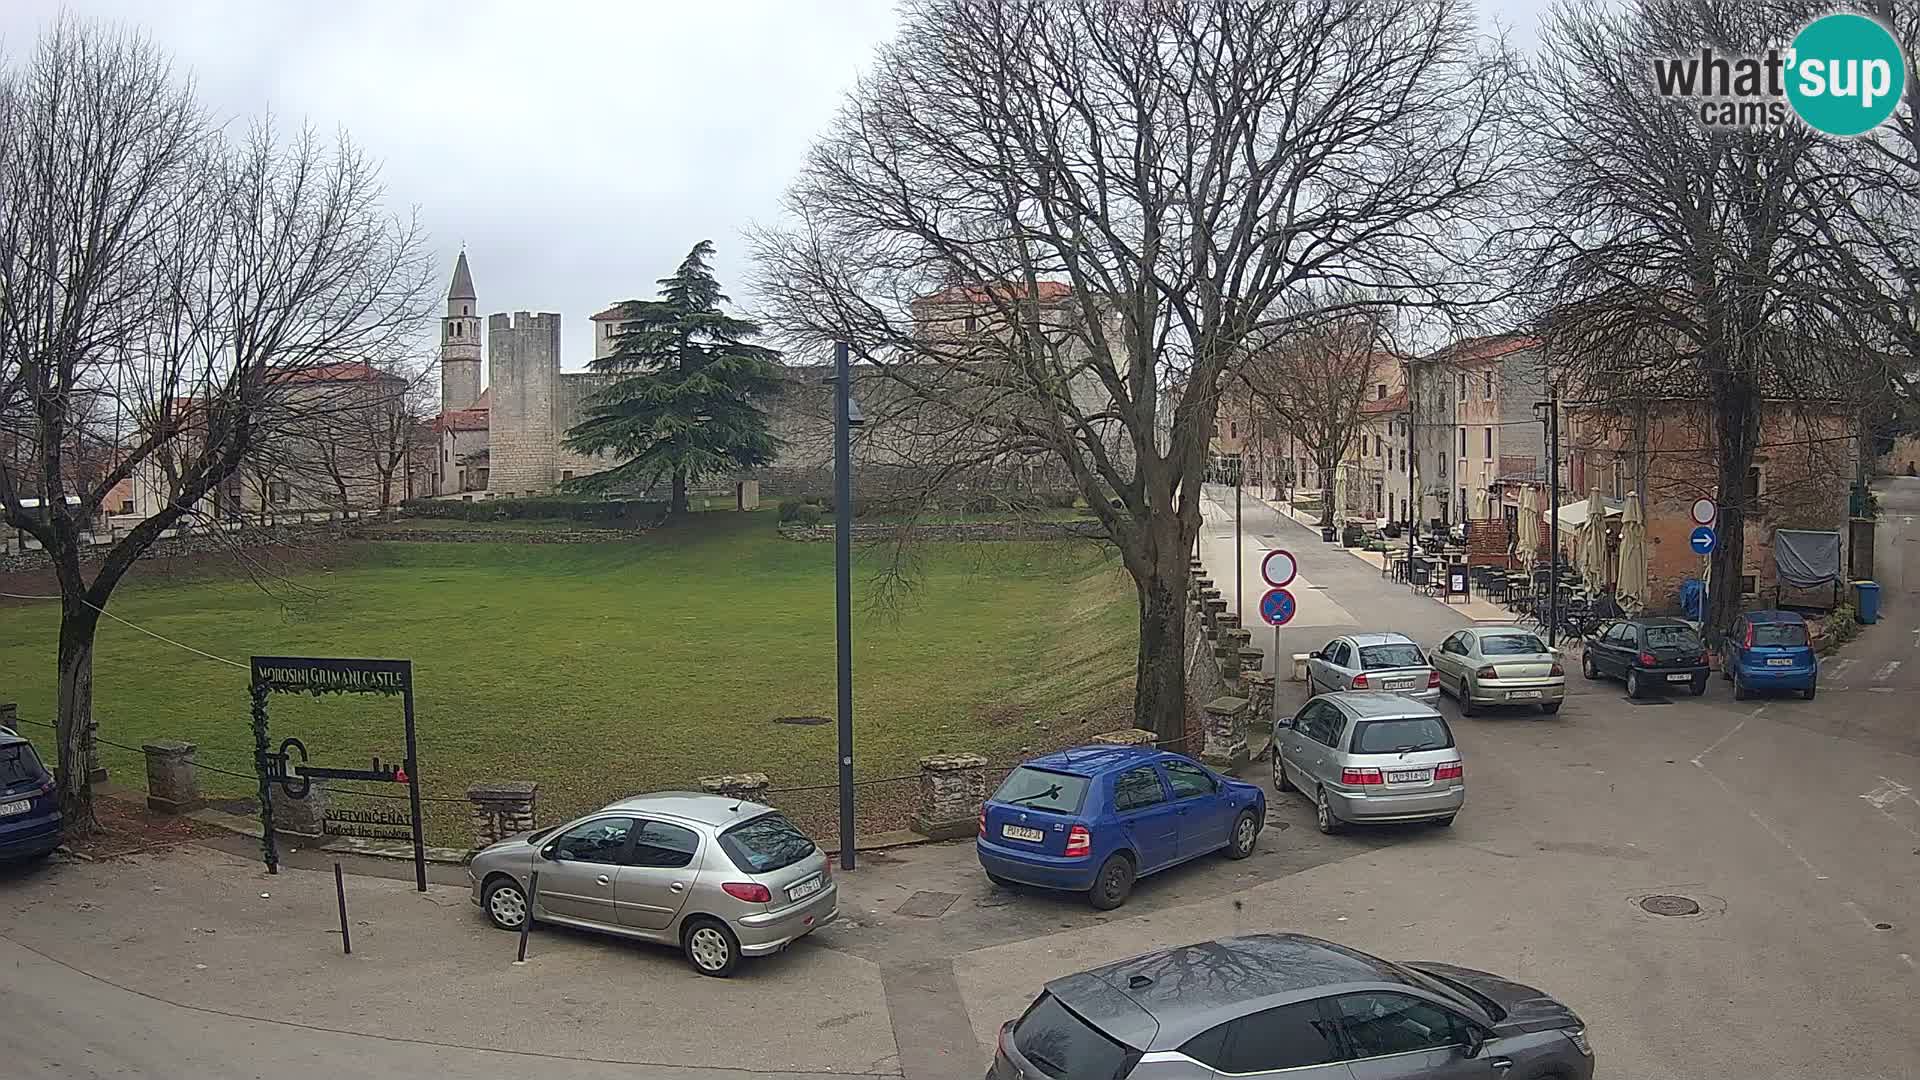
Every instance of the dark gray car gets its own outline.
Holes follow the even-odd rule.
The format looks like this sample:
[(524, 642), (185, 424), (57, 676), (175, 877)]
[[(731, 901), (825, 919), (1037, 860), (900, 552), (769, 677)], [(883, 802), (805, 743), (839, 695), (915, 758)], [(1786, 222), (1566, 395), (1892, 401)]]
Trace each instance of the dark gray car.
[(1050, 982), (1022, 1017), (1003, 1026), (989, 1080), (1160, 1080), (1271, 1075), (1303, 1080), (1591, 1080), (1595, 1063), (1579, 1016), (1541, 991), (1484, 972), (1438, 963), (1395, 963), (1309, 936), (1270, 934), (1216, 940), (1150, 953)]

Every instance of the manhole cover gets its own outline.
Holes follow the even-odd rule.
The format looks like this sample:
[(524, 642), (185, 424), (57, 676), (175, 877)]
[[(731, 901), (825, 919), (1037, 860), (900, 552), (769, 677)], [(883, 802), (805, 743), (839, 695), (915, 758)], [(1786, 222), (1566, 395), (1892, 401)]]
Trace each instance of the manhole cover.
[(1673, 895), (1656, 895), (1644, 898), (1639, 901), (1640, 906), (1649, 913), (1664, 916), (1688, 916), (1700, 913), (1701, 909), (1698, 903), (1686, 897)]
[(946, 912), (959, 898), (958, 894), (939, 892), (918, 891), (914, 893), (895, 910), (899, 914), (927, 918), (938, 917)]
[(774, 718), (774, 723), (779, 724), (813, 726), (827, 724), (831, 722), (828, 718), (821, 716), (784, 716)]

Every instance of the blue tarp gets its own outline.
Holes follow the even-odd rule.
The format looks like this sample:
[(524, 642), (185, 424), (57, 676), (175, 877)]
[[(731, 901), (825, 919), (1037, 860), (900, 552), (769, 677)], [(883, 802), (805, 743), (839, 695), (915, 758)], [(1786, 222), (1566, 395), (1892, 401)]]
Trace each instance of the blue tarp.
[(1682, 581), (1679, 592), (1679, 601), (1686, 618), (1698, 621), (1704, 621), (1703, 602), (1705, 591), (1704, 581), (1694, 578), (1689, 578)]

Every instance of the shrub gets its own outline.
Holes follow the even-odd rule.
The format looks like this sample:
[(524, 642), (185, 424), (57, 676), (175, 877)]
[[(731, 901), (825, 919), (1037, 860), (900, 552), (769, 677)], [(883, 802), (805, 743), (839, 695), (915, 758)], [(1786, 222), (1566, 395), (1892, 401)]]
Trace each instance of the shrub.
[(787, 517), (783, 506), (782, 522), (807, 527), (818, 526), (824, 518), (825, 509), (817, 504), (809, 503), (800, 503), (795, 506), (791, 518)]
[(778, 501), (778, 522), (784, 524), (792, 522), (797, 519), (800, 509), (804, 505), (803, 501), (797, 498), (789, 498)]
[(1850, 604), (1842, 604), (1831, 612), (1825, 620), (1822, 650), (1827, 651), (1837, 647), (1857, 636), (1859, 632), (1859, 625), (1856, 612)]
[(401, 508), (408, 514), (421, 517), (469, 521), (556, 519), (583, 522), (601, 526), (633, 528), (658, 524), (666, 516), (666, 502), (658, 500), (550, 498), (543, 497), (463, 501), (421, 499), (404, 502)]
[(1046, 492), (1041, 497), (1044, 506), (1056, 509), (1071, 509), (1079, 505), (1081, 501), (1077, 493), (1069, 489)]

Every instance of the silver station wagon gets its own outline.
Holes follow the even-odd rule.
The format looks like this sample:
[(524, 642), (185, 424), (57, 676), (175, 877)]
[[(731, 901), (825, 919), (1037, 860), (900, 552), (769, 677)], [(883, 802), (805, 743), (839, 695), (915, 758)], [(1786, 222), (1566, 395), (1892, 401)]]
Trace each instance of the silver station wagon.
[[(473, 901), (497, 928), (518, 931), (528, 918), (678, 946), (698, 973), (719, 977), (731, 975), (741, 957), (774, 953), (837, 917), (837, 890), (826, 855), (778, 811), (763, 805), (715, 795), (667, 791), (624, 799), (562, 826), (506, 839), (476, 853), (469, 866)], [(537, 869), (537, 893), (528, 898)]]
[(1433, 707), (1398, 694), (1379, 692), (1346, 692), (1320, 695), (1307, 702), (1295, 716), (1279, 718), (1273, 740), (1272, 779), (1276, 791), (1300, 790), (1315, 803), (1318, 828), (1324, 833), (1336, 833), (1344, 824), (1430, 821), (1449, 826), (1465, 801), (1464, 765), (1447, 722)]

